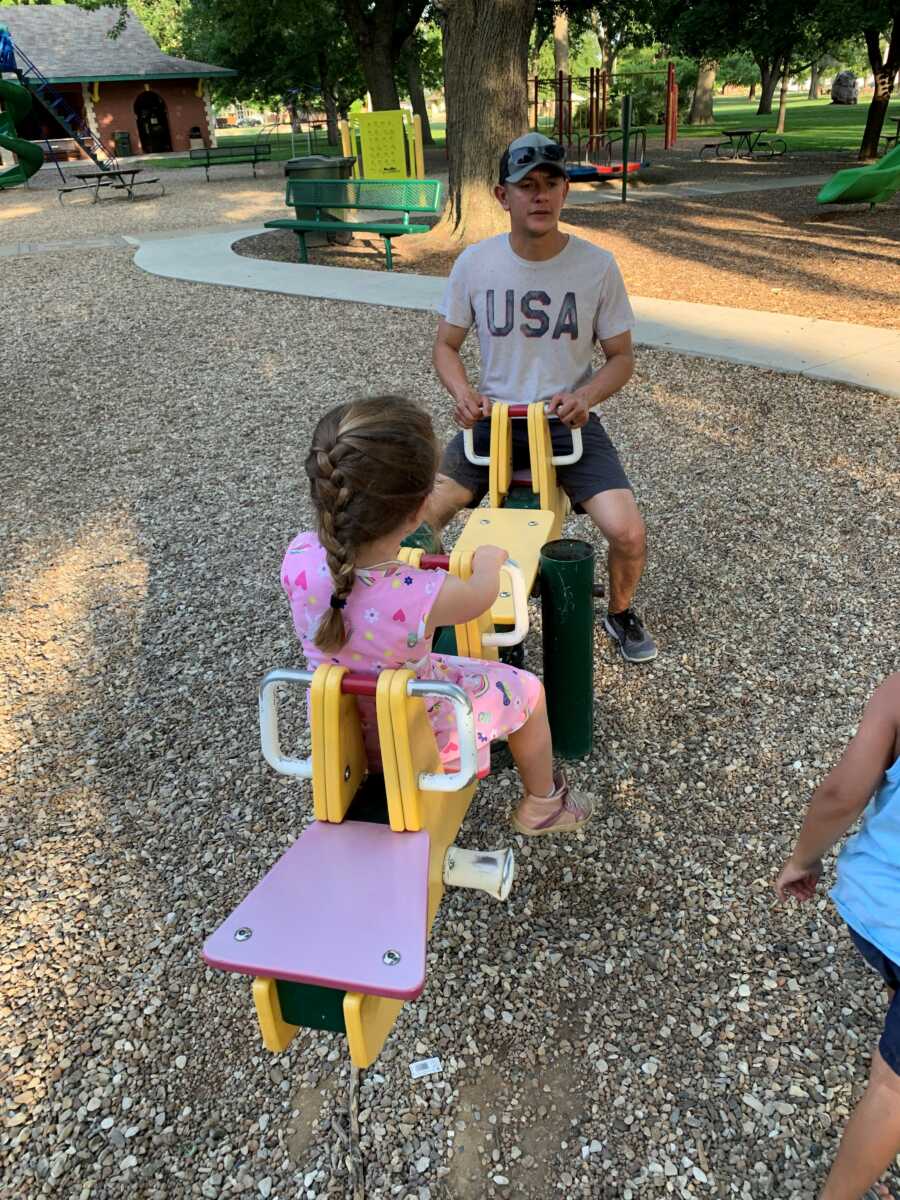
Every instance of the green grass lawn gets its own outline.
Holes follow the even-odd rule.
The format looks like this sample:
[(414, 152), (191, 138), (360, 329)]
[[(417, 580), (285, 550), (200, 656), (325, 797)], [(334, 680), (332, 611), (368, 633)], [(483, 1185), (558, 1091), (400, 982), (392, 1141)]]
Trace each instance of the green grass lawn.
[[(810, 100), (799, 97), (788, 97), (784, 137), (789, 151), (857, 151), (861, 142), (868, 111), (868, 99), (852, 106), (832, 105), (828, 99)], [(679, 125), (678, 138), (707, 138), (711, 130), (739, 127), (767, 129), (773, 133), (777, 122), (777, 98), (771, 115), (756, 116), (757, 102), (739, 98), (717, 98), (714, 103), (715, 125), (703, 127)], [(887, 119), (882, 133), (892, 135), (896, 131), (893, 122)], [(895, 104), (888, 115), (900, 116), (900, 105)]]
[[(868, 98), (855, 106), (833, 105), (828, 99), (810, 100), (797, 96), (788, 97), (784, 137), (788, 151), (826, 152), (857, 151), (861, 142), (868, 111)], [(679, 125), (677, 138), (714, 140), (723, 128), (747, 128), (767, 130), (773, 134), (777, 121), (777, 97), (771, 115), (757, 116), (756, 111), (758, 101), (749, 101), (743, 98), (717, 97), (714, 102), (714, 123), (706, 126)], [(900, 104), (895, 103), (889, 111), (882, 134), (892, 136), (896, 131), (892, 116), (900, 117)], [(648, 137), (663, 137), (663, 126), (646, 126)], [(610, 123), (618, 122), (618, 115), (610, 113)]]
[[(341, 146), (329, 146), (324, 130), (317, 130), (308, 144), (306, 134), (295, 134), (292, 152), (291, 133), (284, 131), (273, 132), (269, 130), (261, 131), (260, 127), (248, 127), (244, 128), (229, 127), (216, 130), (218, 146), (227, 146), (234, 143), (252, 144), (258, 140), (270, 142), (272, 146), (271, 160), (276, 161), (285, 161), (295, 156), (300, 157), (310, 153), (333, 156), (342, 154)], [(153, 160), (153, 169), (173, 169), (199, 165), (185, 156), (162, 158)]]

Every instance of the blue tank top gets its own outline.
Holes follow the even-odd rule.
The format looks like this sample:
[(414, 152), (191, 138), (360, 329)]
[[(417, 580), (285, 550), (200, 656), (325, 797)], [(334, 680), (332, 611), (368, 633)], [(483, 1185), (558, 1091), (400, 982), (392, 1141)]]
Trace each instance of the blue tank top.
[(864, 812), (862, 828), (842, 849), (837, 862), (837, 881), (830, 894), (841, 915), (850, 926), (895, 963), (900, 964), (900, 757), (885, 773), (884, 779)]

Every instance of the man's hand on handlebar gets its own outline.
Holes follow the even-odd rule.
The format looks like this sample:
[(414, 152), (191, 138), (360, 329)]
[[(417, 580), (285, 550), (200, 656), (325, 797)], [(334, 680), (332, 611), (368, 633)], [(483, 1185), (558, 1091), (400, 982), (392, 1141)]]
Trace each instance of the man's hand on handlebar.
[(556, 415), (567, 427), (574, 429), (583, 427), (587, 423), (590, 410), (590, 405), (576, 393), (561, 392), (554, 395), (549, 402), (547, 407), (549, 412)]
[(490, 415), (491, 403), (490, 398), (479, 393), (475, 389), (471, 388), (456, 400), (456, 405), (454, 411), (454, 419), (459, 426), (464, 429), (470, 429), (480, 420)]

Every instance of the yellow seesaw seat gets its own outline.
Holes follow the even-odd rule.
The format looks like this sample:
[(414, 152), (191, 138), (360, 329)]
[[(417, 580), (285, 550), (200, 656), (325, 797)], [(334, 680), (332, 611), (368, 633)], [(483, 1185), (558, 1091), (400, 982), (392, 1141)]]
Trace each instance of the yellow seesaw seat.
[[(475, 455), (472, 430), (465, 431), (466, 454), (470, 461), (489, 468), (488, 507), (475, 509), (471, 514), (456, 544), (456, 551), (474, 552), (481, 545), (503, 546), (522, 572), (527, 593), (531, 592), (537, 577), (541, 547), (546, 543), (561, 536), (563, 522), (570, 509), (568, 498), (556, 480), (556, 466), (576, 461), (581, 455), (580, 431), (573, 431), (573, 453), (554, 460), (548, 416), (542, 404), (516, 405), (493, 403), (491, 411), (490, 456), (486, 458)], [(527, 418), (530, 467), (530, 486), (540, 507), (520, 508), (506, 506), (513, 483), (511, 420)], [(491, 611), (491, 620), (495, 626), (510, 626), (515, 621), (512, 588), (503, 587)], [(460, 655), (469, 652), (460, 648)]]

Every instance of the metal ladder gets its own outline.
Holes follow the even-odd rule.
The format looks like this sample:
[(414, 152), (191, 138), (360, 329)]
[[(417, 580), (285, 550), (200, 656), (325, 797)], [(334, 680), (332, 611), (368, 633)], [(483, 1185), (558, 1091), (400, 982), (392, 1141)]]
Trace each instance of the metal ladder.
[(118, 170), (118, 163), (115, 157), (108, 152), (92, 132), (84, 119), (71, 107), (63, 96), (53, 88), (51, 84), (32, 61), (17, 45), (13, 44), (17, 62), (16, 73), (21, 83), (62, 126), (100, 170)]

